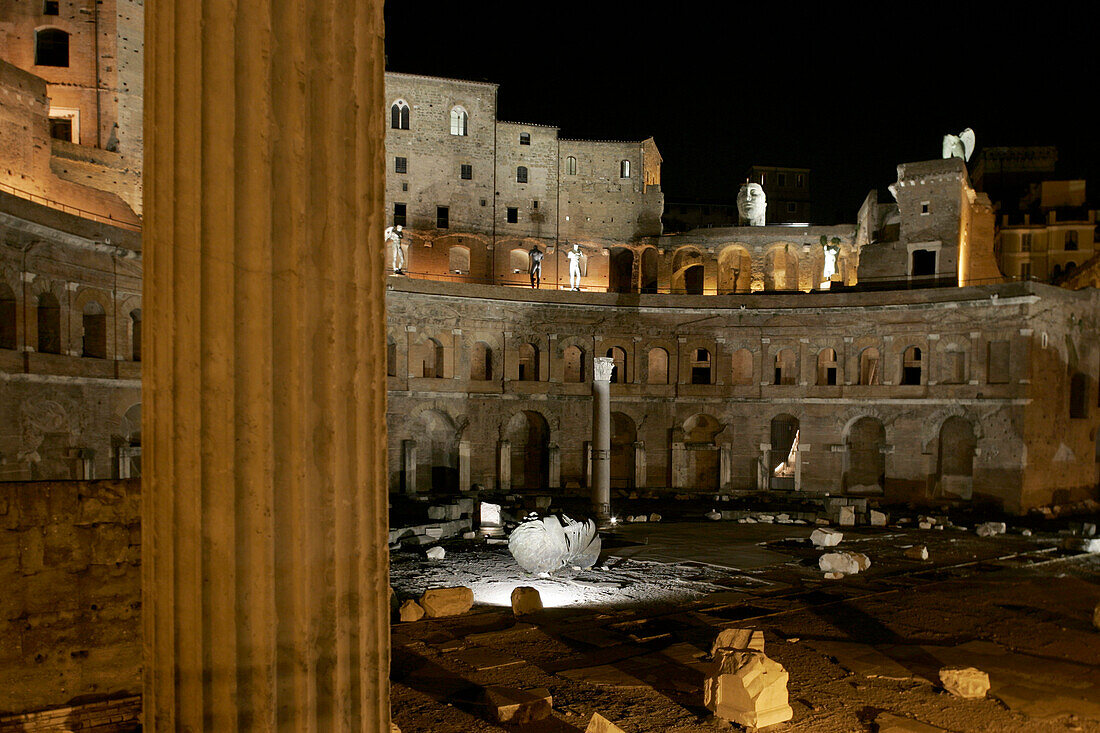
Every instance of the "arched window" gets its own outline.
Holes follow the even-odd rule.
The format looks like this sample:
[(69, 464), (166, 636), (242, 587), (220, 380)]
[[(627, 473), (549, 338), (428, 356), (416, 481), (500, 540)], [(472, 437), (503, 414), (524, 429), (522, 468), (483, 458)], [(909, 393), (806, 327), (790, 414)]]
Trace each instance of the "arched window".
[(35, 64), (40, 66), (63, 67), (69, 67), (69, 34), (63, 30), (52, 28), (45, 28), (35, 32)]
[(83, 334), (82, 356), (94, 358), (106, 358), (106, 315), (104, 309), (96, 301), (90, 301), (84, 306), (82, 318)]
[(628, 383), (626, 370), (627, 366), (627, 358), (626, 353), (621, 347), (612, 347), (607, 350), (605, 355), (613, 359), (614, 367), (610, 381), (612, 383)]
[(711, 368), (711, 356), (709, 351), (704, 348), (698, 348), (693, 351), (693, 358), (691, 364), (691, 384), (711, 384), (712, 369)]
[(620, 163), (620, 178), (630, 178), (630, 160), (622, 160)]
[(528, 183), (528, 171), (527, 167), (523, 166), (518, 166), (516, 176), (517, 183)]
[(59, 354), (61, 347), (60, 308), (57, 298), (50, 293), (44, 293), (39, 296), (37, 303), (37, 324), (38, 336), (37, 351), (44, 353)]
[(468, 115), (465, 109), (460, 106), (455, 106), (450, 112), (450, 131), (451, 135), (460, 136), (467, 136), (468, 122)]
[(1088, 417), (1088, 379), (1086, 375), (1082, 373), (1075, 373), (1071, 376), (1070, 385), (1070, 418), (1079, 419), (1084, 419)]
[(492, 352), (491, 348), (484, 342), (476, 342), (471, 353), (470, 366), (470, 379), (474, 381), (491, 381), (493, 377)]
[(470, 271), (470, 251), (468, 247), (461, 245), (452, 245), (449, 250), (449, 262), (448, 266), (450, 273), (458, 275), (467, 275)]
[(648, 369), (647, 382), (650, 384), (669, 384), (669, 379), (668, 369), (669, 357), (668, 352), (662, 348), (658, 347), (651, 349), (648, 353)]
[(838, 372), (836, 354), (835, 350), (829, 348), (825, 348), (820, 351), (818, 355), (817, 368), (817, 384), (820, 386), (834, 386), (838, 384)]
[(585, 381), (585, 354), (584, 350), (576, 346), (569, 346), (563, 351), (564, 363), (564, 367), (563, 382), (568, 382), (577, 383)]
[(870, 385), (879, 383), (879, 367), (880, 355), (877, 348), (871, 347), (863, 350), (860, 354), (860, 366), (859, 385)]
[(776, 353), (774, 375), (774, 384), (779, 385), (793, 385), (797, 383), (797, 362), (795, 352), (791, 349), (783, 349)]
[(0, 283), (0, 349), (16, 349), (16, 300), (10, 287), (4, 283)]
[(519, 348), (518, 380), (523, 381), (539, 381), (539, 351), (538, 347), (530, 343), (523, 343)]
[(753, 367), (752, 352), (745, 348), (735, 351), (732, 358), (732, 376), (731, 383), (735, 385), (752, 385)]
[(391, 129), (402, 129), (406, 130), (410, 129), (410, 106), (403, 100), (396, 100), (391, 107)]
[(568, 156), (566, 160), (566, 175), (576, 175), (577, 171), (577, 159), (572, 156)]
[(530, 256), (527, 250), (520, 248), (513, 248), (509, 254), (509, 266), (513, 274), (528, 273), (530, 265)]
[(906, 349), (903, 355), (901, 382), (902, 385), (920, 385), (922, 382), (922, 353), (920, 348), (913, 346)]
[(131, 323), (131, 332), (132, 360), (136, 362), (141, 361), (142, 336), (142, 313), (141, 309), (135, 309), (130, 313)]

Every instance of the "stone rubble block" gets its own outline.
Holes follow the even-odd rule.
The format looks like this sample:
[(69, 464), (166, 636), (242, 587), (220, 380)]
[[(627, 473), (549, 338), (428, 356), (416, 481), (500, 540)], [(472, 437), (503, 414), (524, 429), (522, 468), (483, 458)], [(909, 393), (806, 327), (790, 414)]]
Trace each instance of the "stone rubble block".
[(844, 537), (843, 533), (837, 530), (825, 527), (813, 529), (810, 538), (811, 542), (817, 547), (831, 547), (840, 543)]
[(920, 520), (918, 524), (919, 529), (924, 530), (928, 530), (932, 529), (935, 525), (931, 520)]
[(536, 588), (527, 586), (519, 586), (514, 588), (511, 594), (511, 604), (514, 616), (520, 616), (538, 612), (544, 609), (539, 592)]
[(757, 521), (761, 523), (774, 523), (775, 519), (774, 515), (766, 514), (758, 514), (756, 517)]
[(426, 553), (427, 558), (431, 560), (442, 560), (445, 558), (446, 552), (444, 548), (439, 546), (435, 546), (428, 549)]
[(904, 553), (907, 558), (925, 561), (929, 559), (929, 553), (926, 546), (915, 546), (906, 549)]
[(455, 587), (430, 589), (423, 594), (419, 602), (428, 617), (433, 618), (460, 615), (469, 611), (473, 603), (473, 592), (471, 588), (462, 586)]
[(649, 522), (660, 522), (663, 518), (661, 514), (655, 513), (651, 513), (649, 517)]
[(522, 725), (547, 718), (552, 711), (552, 696), (546, 688), (523, 689), (503, 686), (488, 686), (483, 689), (482, 698), (487, 707), (489, 717), (496, 722)]
[(473, 498), (467, 497), (456, 499), (455, 505), (459, 507), (459, 511), (464, 515), (469, 516), (473, 514), (475, 502)]
[(737, 511), (729, 510), (722, 510), (720, 514), (720, 518), (727, 521), (736, 519), (738, 515)]
[(1098, 603), (1093, 613), (1093, 623), (1095, 628), (1100, 632), (1100, 603)]
[(871, 510), (869, 514), (870, 526), (885, 527), (887, 524), (887, 515), (881, 511)]
[(424, 609), (414, 600), (408, 599), (401, 604), (398, 613), (401, 622), (414, 622), (419, 620), (424, 617), (425, 613)]
[(856, 511), (854, 507), (850, 506), (843, 506), (839, 508), (838, 523), (841, 526), (855, 526), (856, 522)]
[(1062, 540), (1062, 548), (1071, 551), (1083, 552), (1095, 554), (1100, 552), (1100, 539), (1092, 538), (1067, 537)]
[(726, 651), (745, 650), (754, 650), (764, 653), (764, 636), (761, 630), (737, 628), (727, 628), (720, 631), (712, 645), (711, 655), (716, 658)]
[(626, 733), (626, 731), (598, 713), (594, 713), (585, 730), (585, 733)]
[(944, 689), (953, 695), (968, 699), (979, 699), (985, 697), (990, 688), (990, 684), (988, 674), (976, 668), (968, 667), (966, 668), (944, 668), (939, 671), (939, 676)]
[(826, 572), (823, 577), (827, 580), (837, 580), (845, 578), (845, 574), (840, 572)]
[(749, 728), (761, 728), (790, 720), (793, 716), (793, 711), (789, 704), (787, 686), (790, 676), (782, 666), (761, 652), (753, 650), (721, 652), (704, 682), (704, 705), (719, 717)]
[(847, 575), (856, 574), (870, 567), (871, 562), (865, 554), (848, 551), (838, 551), (840, 552), (825, 553), (819, 559), (819, 567), (823, 572), (832, 573), (838, 572)]
[(638, 515), (633, 518), (633, 523), (643, 523), (647, 522), (648, 517), (645, 515)]
[(976, 533), (978, 536), (985, 537), (994, 536), (1000, 534), (1005, 534), (1007, 528), (1004, 522), (986, 522), (977, 526)]
[(1097, 528), (1095, 523), (1082, 523), (1082, 536), (1088, 537), (1092, 537), (1096, 535)]
[(437, 505), (433, 506), (429, 506), (427, 514), (429, 519), (437, 521), (447, 519), (447, 507), (442, 505)]

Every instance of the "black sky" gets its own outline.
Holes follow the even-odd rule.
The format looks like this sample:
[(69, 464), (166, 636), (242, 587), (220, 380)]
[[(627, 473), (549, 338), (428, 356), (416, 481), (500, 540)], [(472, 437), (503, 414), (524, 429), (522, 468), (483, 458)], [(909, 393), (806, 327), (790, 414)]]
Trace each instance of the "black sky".
[(1017, 15), (1007, 5), (934, 8), (927, 4), (878, 4), (850, 10), (817, 3), (810, 9), (794, 3), (666, 3), (658, 13), (639, 3), (455, 3), (391, 0), (386, 5), (388, 70), (499, 82), (498, 111), (501, 119), (560, 125), (562, 137), (609, 139), (655, 138), (664, 159), (662, 174), (666, 201), (731, 201), (750, 164), (811, 167), (818, 222), (851, 221), (867, 190), (893, 182), (898, 163), (939, 157), (941, 135), (972, 126), (980, 148), (987, 145), (1058, 145), (1061, 176), (1095, 178), (1097, 70), (1093, 19), (1064, 4), (1033, 5)]

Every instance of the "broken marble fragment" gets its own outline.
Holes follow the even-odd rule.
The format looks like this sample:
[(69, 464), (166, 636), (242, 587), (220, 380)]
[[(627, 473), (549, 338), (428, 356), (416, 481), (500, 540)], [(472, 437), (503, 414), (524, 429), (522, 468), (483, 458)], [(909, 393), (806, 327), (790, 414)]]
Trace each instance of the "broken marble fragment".
[(814, 529), (809, 538), (813, 544), (818, 547), (830, 547), (839, 544), (843, 538), (843, 533), (833, 529), (825, 527)]
[(511, 603), (514, 615), (518, 617), (523, 615), (542, 611), (544, 607), (538, 589), (527, 586), (519, 586), (514, 588), (511, 594)]
[(463, 614), (471, 608), (473, 603), (473, 590), (467, 587), (459, 586), (455, 587), (441, 588), (428, 590), (422, 595), (419, 604), (424, 610), (427, 616), (433, 618)]
[(940, 680), (945, 690), (956, 696), (969, 699), (984, 698), (990, 687), (988, 674), (976, 668), (969, 667), (967, 668), (944, 668), (939, 671)]
[(710, 674), (706, 676), (704, 683), (704, 705), (719, 717), (749, 728), (760, 728), (789, 720), (793, 717), (793, 711), (789, 704), (787, 687), (789, 675), (782, 666), (761, 652), (753, 650), (720, 651)]
[(720, 631), (712, 645), (711, 655), (716, 658), (722, 651), (743, 650), (750, 649), (764, 653), (764, 639), (762, 631), (753, 629), (727, 628)]
[(839, 572), (848, 575), (857, 573), (870, 567), (871, 562), (865, 554), (848, 551), (839, 551), (823, 554), (819, 559), (819, 568), (825, 573)]
[(418, 620), (425, 615), (423, 608), (414, 600), (410, 599), (403, 602), (399, 609), (399, 617), (401, 622), (413, 622)]
[(986, 522), (977, 526), (976, 531), (977, 535), (983, 537), (987, 537), (1005, 533), (1007, 528), (1004, 522)]
[(906, 549), (904, 554), (907, 558), (925, 561), (929, 559), (929, 554), (926, 546), (915, 546)]
[(482, 698), (487, 707), (490, 718), (497, 722), (522, 725), (546, 718), (552, 712), (552, 696), (546, 688), (523, 689), (501, 686), (490, 686), (483, 689)]
[(616, 725), (612, 722), (598, 713), (594, 713), (585, 730), (585, 733), (627, 733), (623, 729)]
[(509, 550), (518, 564), (530, 573), (538, 574), (551, 573), (565, 566), (592, 567), (598, 558), (601, 547), (601, 542), (594, 521), (577, 522), (564, 515), (561, 521), (555, 516), (529, 520), (522, 523), (513, 530), (508, 540)]
[(435, 546), (428, 549), (426, 553), (427, 558), (431, 560), (440, 560), (444, 559), (446, 552), (444, 548), (439, 546)]

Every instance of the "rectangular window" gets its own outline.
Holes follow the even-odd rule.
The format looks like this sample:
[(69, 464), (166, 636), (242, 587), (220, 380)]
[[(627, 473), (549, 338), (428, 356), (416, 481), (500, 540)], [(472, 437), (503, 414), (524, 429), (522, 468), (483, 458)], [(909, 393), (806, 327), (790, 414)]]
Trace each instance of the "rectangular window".
[(1021, 234), (1020, 247), (1020, 252), (1030, 252), (1032, 247), (1032, 235), (1028, 233)]
[(1031, 262), (1025, 262), (1020, 264), (1020, 280), (1031, 280)]
[(803, 188), (805, 183), (805, 178), (803, 174), (798, 174), (796, 177), (796, 186), (799, 188)]
[(406, 182), (402, 182), (401, 184), (401, 188), (402, 192), (407, 192), (408, 190), (408, 183)]
[(407, 174), (407, 158), (403, 157), (395, 157), (395, 173), (400, 174)]
[(394, 203), (393, 220), (393, 225), (407, 226), (406, 208), (406, 204), (402, 203)]
[(449, 228), (449, 207), (443, 206), (437, 206), (437, 228), (443, 229), (444, 228)]
[(43, 11), (43, 15), (59, 15), (59, 0), (44, 0)]
[(537, 200), (533, 200), (533, 209), (537, 210), (538, 208), (539, 210), (539, 201)]
[(987, 381), (991, 384), (1001, 384), (1009, 382), (1010, 372), (1010, 341), (991, 341), (988, 345), (988, 358)]
[(921, 202), (921, 214), (926, 215), (930, 213), (930, 202)]
[(1064, 235), (1064, 249), (1067, 251), (1074, 251), (1078, 250), (1078, 238), (1076, 230), (1067, 230)]
[(487, 200), (483, 198), (481, 199), (480, 200), (480, 206), (485, 207), (487, 204)]
[(51, 138), (67, 141), (72, 141), (73, 137), (73, 129), (72, 118), (49, 118), (50, 134)]
[(787, 185), (786, 178), (786, 174), (782, 173), (778, 173), (778, 179), (777, 183), (779, 187), (784, 187)]
[(462, 180), (472, 180), (472, 165), (468, 164), (462, 164), (460, 167), (460, 176)]
[(507, 207), (507, 223), (518, 223), (518, 208), (514, 207)]
[(531, 141), (530, 134), (528, 133), (521, 133), (519, 140), (520, 145), (530, 145)]
[(519, 166), (517, 169), (517, 173), (516, 177), (517, 183), (528, 183), (528, 169), (524, 166)]

